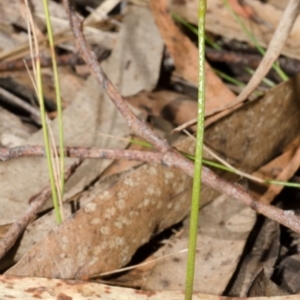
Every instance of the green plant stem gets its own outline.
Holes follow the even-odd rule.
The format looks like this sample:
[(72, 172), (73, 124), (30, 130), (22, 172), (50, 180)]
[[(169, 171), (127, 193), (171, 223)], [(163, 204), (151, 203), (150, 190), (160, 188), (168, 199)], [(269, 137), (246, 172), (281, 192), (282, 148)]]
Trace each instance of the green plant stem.
[(192, 25), (185, 19), (176, 13), (172, 12), (172, 17), (177, 21), (182, 24), (193, 33), (196, 35), (198, 35), (198, 29), (193, 25)]
[(190, 218), (189, 244), (188, 247), (187, 270), (186, 276), (185, 295), (186, 300), (192, 300), (195, 266), (195, 259), (197, 240), (198, 223), (200, 204), (201, 181), (202, 177), (202, 165), (203, 143), (204, 122), (205, 106), (205, 63), (204, 59), (205, 55), (205, 24), (206, 4), (206, 0), (199, 0), (199, 9), (198, 32), (198, 38), (199, 54), (198, 58), (199, 62), (198, 97), (198, 107), (196, 147), (194, 170), (193, 188), (192, 195), (192, 202)]
[[(276, 84), (267, 78), (263, 78), (262, 81), (264, 83), (269, 87), (271, 87), (271, 88), (276, 86)], [(255, 71), (248, 67), (245, 67), (245, 69), (249, 74), (253, 75)]]
[(216, 69), (214, 69), (214, 72), (218, 75), (223, 79), (224, 79), (233, 84), (240, 87), (244, 87), (245, 85), (244, 83), (224, 73), (223, 72)]
[[(62, 108), (62, 104), (60, 90), (60, 85), (56, 60), (55, 46), (54, 45), (53, 34), (50, 15), (48, 7), (48, 0), (43, 0), (43, 4), (46, 18), (46, 23), (49, 43), (52, 62), (53, 71), (55, 87), (56, 99), (58, 116), (59, 130), (59, 141), (60, 153), (63, 153), (64, 149), (64, 136), (63, 129)], [(60, 157), (60, 191), (61, 197), (63, 197), (64, 189), (64, 157), (62, 154)]]

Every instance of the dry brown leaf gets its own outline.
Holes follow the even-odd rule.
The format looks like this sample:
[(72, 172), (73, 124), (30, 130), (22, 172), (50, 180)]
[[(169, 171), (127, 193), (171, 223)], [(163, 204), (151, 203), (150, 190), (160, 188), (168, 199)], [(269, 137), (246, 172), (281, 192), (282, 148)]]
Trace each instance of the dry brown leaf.
[[(198, 84), (198, 51), (196, 47), (189, 39), (186, 35), (184, 35), (174, 23), (170, 15), (166, 0), (154, 0), (150, 2), (152, 11), (158, 27), (166, 45), (174, 61), (177, 72), (184, 78), (194, 83)], [(219, 77), (214, 74), (208, 63), (205, 64), (206, 80), (206, 97), (205, 114), (207, 115), (211, 113), (209, 112), (222, 104), (231, 102), (235, 97), (233, 93), (223, 84)]]
[[(299, 168), (300, 164), (300, 149), (298, 146), (298, 148), (290, 160), (284, 167), (282, 171), (280, 173), (275, 179), (275, 180), (282, 181), (288, 181), (296, 172)], [(267, 190), (262, 196), (260, 199), (263, 203), (271, 203), (278, 194), (283, 190), (284, 186), (282, 185), (271, 185)]]
[(295, 151), (287, 151), (277, 157), (273, 160), (260, 168), (251, 175), (267, 180), (270, 179), (275, 179), (281, 173), (284, 168), (290, 161), (293, 157), (293, 155)]
[(114, 82), (121, 95), (126, 96), (131, 96), (143, 90), (151, 90), (155, 88), (159, 77), (164, 46), (158, 30), (153, 19), (153, 17), (148, 8), (131, 6), (123, 21), (121, 30), (118, 36), (117, 42), (112, 54), (104, 65), (109, 64), (109, 71), (115, 78)]
[[(294, 147), (292, 149), (286, 150), (280, 155), (266, 164), (261, 167), (251, 175), (265, 180), (275, 180), (284, 169), (290, 162), (293, 157), (295, 152), (298, 148)], [(269, 186), (270, 185), (264, 184), (262, 184), (254, 182), (249, 182), (251, 189), (252, 193), (258, 198), (262, 196), (267, 190)]]
[[(295, 155), (300, 143), (300, 137), (298, 137), (287, 145), (283, 151), (283, 153), (260, 168), (251, 175), (266, 180), (274, 180), (288, 167), (288, 169), (293, 168), (290, 164), (291, 161)], [(263, 192), (267, 190), (268, 186), (267, 184), (255, 186), (258, 184), (254, 183), (253, 184), (255, 188)], [(284, 180), (289, 180), (293, 174), (290, 172)], [(262, 194), (257, 193), (257, 197), (260, 197)]]
[(170, 169), (166, 169), (158, 165), (145, 165), (134, 171), (130, 172), (111, 188), (99, 195), (61, 225), (49, 233), (46, 238), (37, 244), (13, 267), (6, 273), (12, 275), (69, 278), (79, 278), (119, 268), (129, 262), (132, 256), (139, 246), (147, 242), (154, 232), (158, 232), (181, 220), (188, 213), (190, 201), (191, 178), (179, 171)]
[(205, 138), (205, 142), (211, 149), (218, 150), (221, 155), (224, 155), (228, 162), (246, 172), (251, 172), (258, 168), (278, 155), (288, 143), (299, 136), (300, 121), (299, 116), (300, 111), (298, 101), (300, 92), (299, 88), (300, 76), (297, 76), (287, 82), (281, 84), (272, 89), (261, 98), (256, 101), (248, 103), (236, 111), (213, 125), (207, 128)]

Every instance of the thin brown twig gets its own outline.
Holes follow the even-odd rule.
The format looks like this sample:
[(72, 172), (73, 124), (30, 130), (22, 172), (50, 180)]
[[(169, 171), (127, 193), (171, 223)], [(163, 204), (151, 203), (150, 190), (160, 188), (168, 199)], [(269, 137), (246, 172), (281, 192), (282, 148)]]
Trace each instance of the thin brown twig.
[[(163, 153), (146, 151), (130, 150), (112, 150), (95, 148), (73, 147), (67, 147), (64, 154), (70, 157), (87, 158), (123, 159), (144, 161), (144, 162), (161, 164), (168, 167), (174, 167), (181, 170), (191, 177), (193, 176), (194, 166), (190, 160), (184, 158), (180, 153), (173, 149)], [(231, 183), (221, 178), (208, 168), (203, 167), (203, 182), (208, 186), (235, 199), (236, 199), (250, 207), (259, 213), (288, 227), (296, 232), (300, 233), (300, 219), (289, 211), (285, 211), (270, 205), (257, 201), (238, 184)], [(20, 146), (22, 147), (6, 148), (0, 148), (0, 160), (6, 160), (18, 157), (27, 156), (45, 156), (44, 146)]]
[[(4, 237), (0, 241), (0, 259), (4, 257), (4, 256), (11, 248), (15, 243), (18, 238), (23, 232), (28, 225), (33, 221), (37, 214), (40, 210), (45, 204), (47, 200), (51, 195), (51, 188), (48, 186), (41, 191), (35, 196), (30, 199), (28, 208), (22, 216), (14, 223), (10, 226), (9, 230), (5, 233)], [(65, 173), (65, 178), (68, 179), (73, 172), (75, 168), (77, 168), (81, 161), (78, 161), (69, 167), (68, 167)]]
[[(65, 10), (69, 18), (71, 29), (75, 37), (76, 43), (86, 62), (106, 92), (123, 116), (131, 129), (135, 134), (143, 138), (149, 142), (158, 150), (164, 153), (163, 158), (164, 164), (178, 168), (190, 176), (193, 176), (194, 170), (194, 166), (192, 162), (185, 158), (179, 153), (171, 148), (165, 140), (157, 136), (146, 123), (143, 122), (134, 115), (121, 96), (110, 82), (97, 62), (93, 54), (90, 50), (85, 41), (80, 27), (80, 23), (74, 12), (72, 11), (68, 0), (63, 0)], [(212, 188), (244, 203), (263, 215), (284, 225), (299, 233), (300, 233), (300, 219), (294, 215), (272, 206), (260, 203), (253, 198), (243, 188), (236, 184), (229, 183), (221, 178), (209, 169), (203, 166), (202, 173), (203, 183)]]
[[(105, 159), (124, 159), (129, 160), (142, 161), (152, 163), (164, 163), (164, 154), (159, 152), (132, 150), (117, 149), (113, 150), (107, 149), (103, 149), (91, 147), (66, 147), (64, 150), (64, 154), (66, 157), (77, 158), (86, 159), (84, 158)], [(5, 161), (21, 157), (37, 157), (46, 156), (44, 146), (33, 146), (30, 145), (26, 146), (22, 146), (10, 148), (6, 148), (0, 147), (0, 161)], [(57, 148), (57, 154), (60, 156), (59, 148)]]

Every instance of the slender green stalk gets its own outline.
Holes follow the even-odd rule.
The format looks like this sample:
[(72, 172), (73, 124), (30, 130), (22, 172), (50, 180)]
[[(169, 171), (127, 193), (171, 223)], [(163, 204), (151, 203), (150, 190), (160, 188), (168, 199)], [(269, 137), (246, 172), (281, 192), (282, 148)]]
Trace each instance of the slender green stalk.
[(220, 51), (223, 49), (209, 37), (207, 36), (205, 36), (205, 42), (209, 45), (214, 49)]
[(182, 24), (193, 33), (196, 35), (198, 35), (198, 30), (195, 26), (191, 24), (185, 19), (176, 13), (172, 12), (172, 17), (177, 21)]
[(187, 267), (185, 291), (185, 300), (191, 300), (192, 298), (194, 280), (195, 264), (195, 258), (197, 238), (198, 221), (200, 205), (201, 179), (202, 179), (202, 164), (203, 142), (204, 123), (205, 105), (205, 63), (204, 59), (205, 55), (205, 24), (206, 4), (206, 0), (199, 0), (199, 10), (198, 33), (199, 56), (198, 59), (199, 63), (198, 96), (198, 116), (195, 160), (192, 198), (192, 202), (190, 218), (190, 224), (189, 239), (188, 252)]
[(228, 75), (221, 71), (214, 69), (214, 72), (222, 78), (233, 84), (237, 86), (244, 87), (245, 85), (244, 83)]
[[(48, 0), (43, 0), (43, 4), (46, 18), (46, 23), (48, 35), (50, 50), (52, 61), (53, 72), (54, 78), (55, 89), (57, 108), (58, 115), (59, 131), (59, 143), (60, 153), (63, 153), (64, 149), (64, 136), (63, 129), (62, 108), (62, 104), (60, 90), (60, 85), (57, 66), (56, 61), (56, 55), (54, 45), (53, 34), (50, 15), (48, 7)], [(60, 154), (60, 166), (59, 170), (60, 174), (60, 189), (59, 193), (60, 193), (62, 199), (64, 191), (64, 156)]]
[[(271, 87), (271, 88), (276, 86), (276, 84), (272, 81), (267, 78), (263, 78), (262, 81), (263, 82), (268, 86)], [(248, 67), (245, 67), (245, 69), (248, 73), (252, 75), (254, 74), (254, 70)]]

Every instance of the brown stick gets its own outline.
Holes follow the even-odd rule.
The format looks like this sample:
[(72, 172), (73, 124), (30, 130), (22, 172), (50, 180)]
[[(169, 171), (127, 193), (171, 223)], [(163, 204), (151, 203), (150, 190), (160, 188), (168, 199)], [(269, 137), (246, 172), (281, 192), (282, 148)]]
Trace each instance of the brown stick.
[[(79, 158), (84, 159), (84, 158), (109, 159), (122, 159), (140, 161), (152, 163), (160, 163), (167, 164), (164, 161), (164, 155), (163, 153), (147, 151), (129, 150), (118, 149), (114, 150), (96, 148), (78, 147), (65, 147), (63, 155), (67, 157)], [(9, 148), (0, 148), (0, 161), (5, 161), (16, 158), (23, 157), (37, 157), (46, 156), (44, 146), (35, 146), (27, 145), (29, 146), (24, 146)], [(56, 152), (60, 155), (58, 147)]]
[(82, 55), (87, 64), (107, 94), (123, 116), (127, 123), (130, 129), (137, 135), (148, 141), (152, 144), (159, 150), (162, 152), (164, 152), (170, 149), (170, 147), (165, 139), (163, 139), (154, 134), (148, 124), (136, 117), (130, 109), (122, 97), (118, 92), (111, 82), (107, 77), (98, 63), (96, 58), (86, 42), (83, 35), (80, 22), (78, 18), (72, 10), (70, 4), (68, 0), (63, 0), (64, 7), (70, 22), (70, 25), (74, 35), (78, 50)]
[[(192, 177), (194, 170), (194, 166), (192, 162), (184, 158), (181, 154), (174, 150), (170, 150), (165, 153), (160, 153), (147, 151), (125, 150), (113, 150), (93, 148), (75, 147), (69, 147), (65, 149), (64, 154), (69, 157), (88, 158), (124, 159), (133, 160), (137, 160), (152, 163), (159, 163), (165, 166), (178, 168), (188, 175)], [(204, 184), (216, 190), (240, 201), (253, 209), (257, 212), (288, 227), (296, 232), (300, 233), (300, 219), (289, 211), (284, 211), (273, 206), (257, 201), (238, 184), (231, 183), (226, 181), (204, 166), (202, 176)], [(21, 146), (21, 147), (9, 148), (0, 148), (0, 160), (6, 160), (18, 157), (27, 156), (45, 156), (44, 146)]]

